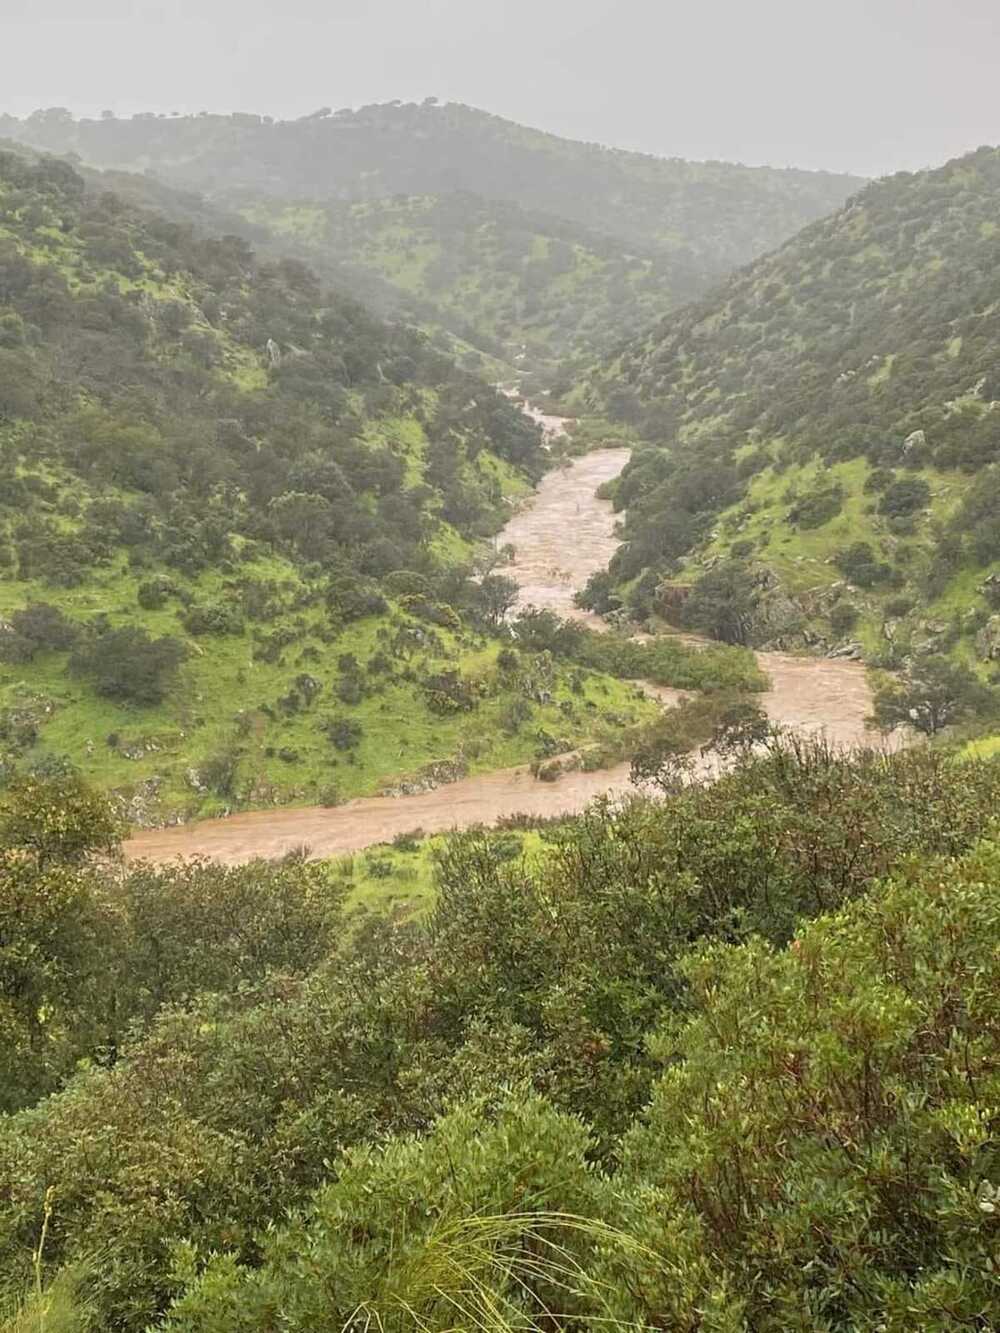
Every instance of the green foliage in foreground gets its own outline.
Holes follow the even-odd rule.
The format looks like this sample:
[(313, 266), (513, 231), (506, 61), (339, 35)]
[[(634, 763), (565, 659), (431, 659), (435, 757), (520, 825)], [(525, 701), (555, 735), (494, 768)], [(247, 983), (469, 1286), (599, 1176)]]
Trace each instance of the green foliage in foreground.
[[(205, 949), (240, 899), (282, 883), (289, 922), (304, 924), (324, 898), (322, 872), (299, 862), (229, 871), (136, 872), (139, 892), (95, 865), (59, 866), (69, 878), (85, 872), (126, 919), (137, 920), (131, 901), (155, 905), (156, 939), (175, 943), (163, 992), (151, 988), (158, 956), (134, 926), (122, 935), (120, 968), (145, 997), (130, 1040), (60, 1080), (65, 1087), (0, 1122), (0, 1265), (27, 1287), (50, 1188), (44, 1281), (99, 1255), (83, 1287), (98, 1329), (140, 1330), (164, 1317), (177, 1330), (344, 1329), (357, 1316), (390, 1329), (493, 1329), (870, 1330), (989, 1328), (999, 1314), (991, 1258), (1000, 1178), (993, 1146), (1000, 1026), (996, 948), (1000, 854), (989, 841), (1000, 785), (996, 764), (952, 761), (933, 751), (839, 758), (820, 746), (778, 741), (719, 781), (658, 803), (642, 800), (541, 829), (526, 860), (515, 829), (459, 835), (439, 843), (437, 905), (426, 920), (366, 920), (338, 931), (338, 892), (328, 899), (333, 929), (309, 960), (262, 953), (206, 973)], [(18, 1059), (29, 1070), (74, 1013), (72, 983), (59, 1010)], [(81, 1018), (95, 1002), (85, 985), (74, 1001)], [(16, 940), (16, 912), (2, 935)]]

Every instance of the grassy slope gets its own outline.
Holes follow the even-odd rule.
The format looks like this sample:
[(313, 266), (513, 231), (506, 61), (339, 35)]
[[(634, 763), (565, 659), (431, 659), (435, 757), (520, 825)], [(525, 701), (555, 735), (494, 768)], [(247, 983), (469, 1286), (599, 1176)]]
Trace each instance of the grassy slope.
[[(678, 578), (689, 582), (714, 558), (725, 558), (735, 541), (753, 543), (753, 559), (763, 562), (778, 575), (784, 588), (808, 609), (822, 599), (815, 596), (845, 581), (833, 562), (838, 554), (856, 542), (867, 542), (881, 560), (897, 563), (905, 550), (905, 564), (914, 580), (927, 572), (935, 557), (934, 526), (952, 518), (972, 482), (968, 474), (955, 470), (914, 469), (905, 475), (923, 478), (931, 489), (931, 502), (909, 538), (893, 537), (877, 512), (877, 496), (865, 492), (864, 485), (873, 468), (864, 458), (827, 465), (815, 457), (804, 463), (766, 469), (751, 481), (745, 499), (723, 511), (714, 525), (713, 533), (684, 564)], [(977, 591), (988, 573), (1000, 570), (999, 560), (991, 566), (962, 570), (939, 596), (922, 600), (913, 619), (940, 621), (964, 617), (982, 604)], [(900, 592), (855, 588), (844, 594), (862, 615), (849, 637), (861, 640), (871, 658), (885, 650), (885, 604)], [(792, 497), (812, 492), (818, 484), (840, 483), (845, 494), (840, 514), (816, 529), (797, 528), (785, 521)], [(986, 664), (978, 663), (968, 638), (957, 646), (956, 655), (986, 674)], [(821, 614), (812, 616), (813, 629), (829, 632)]]
[[(497, 644), (468, 633), (437, 632), (441, 645), (415, 653), (408, 667), (435, 673), (458, 666), (464, 676), (481, 681), (490, 694), (473, 712), (443, 718), (430, 710), (419, 687), (405, 680), (379, 680), (379, 692), (355, 705), (345, 705), (334, 696), (338, 657), (351, 652), (363, 663), (381, 648), (379, 632), (419, 623), (399, 612), (350, 627), (329, 644), (322, 641), (323, 613), (308, 615), (306, 628), (276, 664), (255, 659), (250, 628), (243, 635), (188, 639), (192, 652), (177, 686), (160, 706), (124, 706), (99, 697), (82, 681), (66, 673), (66, 654), (45, 653), (26, 666), (0, 665), (0, 707), (40, 719), (39, 741), (24, 757), (28, 764), (47, 754), (61, 755), (99, 784), (128, 791), (154, 778), (161, 808), (208, 815), (233, 807), (233, 799), (199, 790), (198, 773), (207, 759), (236, 751), (243, 788), (252, 791), (246, 805), (304, 803), (369, 794), (432, 763), (461, 759), (474, 772), (527, 762), (542, 754), (541, 731), (566, 742), (566, 749), (588, 741), (614, 742), (624, 724), (652, 717), (656, 710), (625, 683), (585, 671), (582, 695), (571, 690), (567, 670), (556, 672), (550, 704), (534, 705), (531, 718), (512, 736), (501, 728), (501, 718), (522, 693), (521, 686), (504, 684), (495, 671)], [(54, 603), (79, 620), (100, 610), (114, 624), (141, 623), (153, 634), (185, 634), (172, 608), (144, 612), (135, 606), (136, 576), (121, 568), (105, 571), (81, 588), (65, 591), (23, 582), (0, 582), (0, 616), (36, 598)], [(319, 727), (329, 717), (350, 718), (363, 726), (363, 740), (351, 757), (336, 752)], [(324, 688), (311, 706), (285, 716), (276, 705), (303, 671), (321, 682)], [(276, 559), (254, 565), (247, 572), (283, 580), (290, 594), (303, 589), (293, 567)], [(211, 574), (190, 585), (199, 594), (221, 588), (222, 578)], [(294, 623), (299, 612), (268, 622), (268, 633)]]

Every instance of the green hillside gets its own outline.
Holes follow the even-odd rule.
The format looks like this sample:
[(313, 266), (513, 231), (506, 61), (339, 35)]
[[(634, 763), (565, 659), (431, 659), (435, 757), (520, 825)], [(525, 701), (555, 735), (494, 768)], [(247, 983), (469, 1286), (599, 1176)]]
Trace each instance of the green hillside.
[(894, 177), (870, 186), (845, 208), (733, 277), (709, 298), (665, 318), (653, 331), (624, 345), (583, 391), (580, 399), (618, 418), (652, 446), (640, 449), (618, 486), (618, 504), (628, 505), (625, 543), (613, 572), (648, 612), (660, 579), (691, 586), (708, 570), (746, 567), (796, 602), (750, 627), (752, 638), (828, 651), (859, 641), (869, 661), (897, 667), (930, 652), (946, 652), (989, 675), (1000, 648), (1000, 431), (998, 355), (1000, 332), (1000, 150), (984, 149), (935, 171)]
[[(446, 327), (477, 348), (520, 371), (543, 368), (566, 379), (573, 365), (584, 366), (608, 352), (623, 335), (645, 329), (662, 309), (694, 295), (698, 284), (659, 253), (637, 253), (614, 240), (540, 213), (530, 214), (514, 204), (457, 193), (434, 197), (394, 198), (363, 203), (328, 204), (271, 202), (247, 205), (242, 212), (252, 221), (307, 247), (310, 256), (332, 266), (339, 284), (373, 302), (396, 307), (415, 322)], [(386, 286), (395, 293), (395, 301), (386, 302)]]
[(380, 322), (349, 300), (324, 293), (301, 263), (259, 261), (241, 238), (202, 233), (93, 189), (61, 161), (3, 153), (0, 158), (0, 758), (3, 774), (78, 771), (117, 791), (131, 818), (144, 822), (242, 806), (339, 800), (403, 781), (427, 782), (470, 770), (531, 760), (588, 740), (619, 744), (630, 723), (652, 714), (630, 686), (530, 649), (504, 656), (484, 587), (470, 578), (477, 544), (496, 529), (545, 468), (537, 430), (496, 393), (454, 367), (413, 330)]

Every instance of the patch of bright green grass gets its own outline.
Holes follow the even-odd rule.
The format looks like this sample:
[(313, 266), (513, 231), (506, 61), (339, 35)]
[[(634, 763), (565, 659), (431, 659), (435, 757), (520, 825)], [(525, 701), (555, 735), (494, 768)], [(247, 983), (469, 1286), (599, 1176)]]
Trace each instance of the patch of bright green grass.
[[(370, 847), (362, 852), (332, 859), (327, 864), (331, 880), (346, 888), (346, 907), (376, 912), (387, 912), (407, 917), (427, 913), (434, 906), (436, 857), (447, 840), (447, 835), (424, 837), (417, 828), (410, 837)], [(537, 830), (529, 829), (497, 833), (515, 854), (513, 858), (530, 872), (547, 855), (548, 845)]]
[[(164, 703), (152, 707), (122, 704), (99, 696), (67, 667), (67, 653), (40, 653), (29, 665), (0, 665), (0, 709), (28, 710), (40, 723), (37, 743), (22, 761), (31, 764), (46, 754), (64, 757), (90, 780), (105, 788), (133, 789), (151, 779), (158, 779), (160, 804), (187, 814), (212, 815), (239, 806), (308, 803), (375, 793), (415, 775), (428, 764), (459, 760), (472, 773), (528, 763), (554, 741), (568, 749), (592, 742), (612, 745), (623, 728), (651, 718), (654, 706), (636, 695), (633, 686), (589, 672), (579, 673), (577, 691), (572, 688), (573, 671), (558, 667), (547, 686), (548, 701), (532, 705), (530, 717), (511, 726), (511, 707), (521, 700), (521, 687), (505, 685), (496, 672), (498, 642), (440, 630), (404, 664), (396, 660), (394, 678), (370, 675), (364, 665), (379, 652), (391, 654), (385, 630), (393, 634), (401, 624), (426, 634), (430, 628), (396, 613), (346, 627), (329, 642), (329, 623), (322, 608), (290, 609), (264, 624), (248, 625), (241, 635), (190, 637), (181, 623), (182, 607), (174, 599), (159, 610), (144, 610), (136, 603), (139, 576), (123, 564), (97, 571), (83, 588), (63, 590), (36, 583), (0, 582), (0, 616), (33, 601), (50, 601), (79, 623), (102, 613), (112, 625), (141, 624), (152, 636), (172, 635), (184, 641), (190, 653)], [(481, 683), (484, 697), (473, 710), (440, 716), (432, 710), (419, 678), (457, 668), (467, 678)], [(291, 605), (305, 589), (293, 566), (274, 556), (242, 567), (241, 574), (280, 581)], [(199, 775), (208, 760), (235, 755), (238, 773), (236, 796), (203, 789)], [(337, 696), (341, 656), (353, 655), (361, 665), (365, 682), (376, 687), (358, 703), (345, 704)], [(361, 742), (350, 752), (336, 751), (323, 727), (329, 719), (350, 719), (361, 727)], [(262, 661), (252, 635), (295, 627), (296, 637), (274, 662)], [(218, 573), (185, 583), (196, 601), (226, 598), (225, 580)], [(305, 675), (320, 683), (317, 697), (303, 706), (287, 700), (297, 679)], [(417, 680), (400, 678), (400, 665), (413, 670)]]
[(981, 760), (995, 757), (1000, 754), (1000, 736), (990, 736), (970, 742), (959, 752), (960, 759), (977, 759)]

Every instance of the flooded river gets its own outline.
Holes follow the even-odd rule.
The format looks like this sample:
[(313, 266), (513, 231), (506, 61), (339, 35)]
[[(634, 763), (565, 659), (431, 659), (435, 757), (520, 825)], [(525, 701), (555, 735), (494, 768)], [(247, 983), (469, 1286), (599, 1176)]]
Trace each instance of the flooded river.
[[(578, 812), (598, 795), (630, 792), (629, 764), (594, 773), (570, 772), (554, 784), (536, 781), (526, 766), (480, 775), (414, 796), (361, 798), (335, 808), (293, 808), (258, 811), (159, 830), (142, 831), (125, 844), (126, 856), (160, 862), (179, 856), (206, 856), (224, 863), (238, 863), (257, 857), (277, 857), (304, 845), (318, 858), (358, 850), (418, 827), (430, 833), (487, 822), (520, 812), (541, 816)], [(520, 584), (522, 602), (599, 625), (599, 620), (573, 607), (573, 595), (595, 571), (605, 567), (617, 544), (611, 505), (594, 494), (601, 484), (617, 476), (628, 458), (627, 451), (607, 449), (591, 453), (547, 474), (529, 505), (511, 520), (497, 540), (515, 548), (515, 561), (506, 571)], [(862, 664), (762, 652), (758, 658), (773, 683), (764, 701), (771, 719), (785, 725), (825, 733), (836, 743), (848, 745), (865, 741), (864, 717), (871, 711), (871, 699)], [(668, 702), (677, 697), (675, 691), (649, 689)]]

